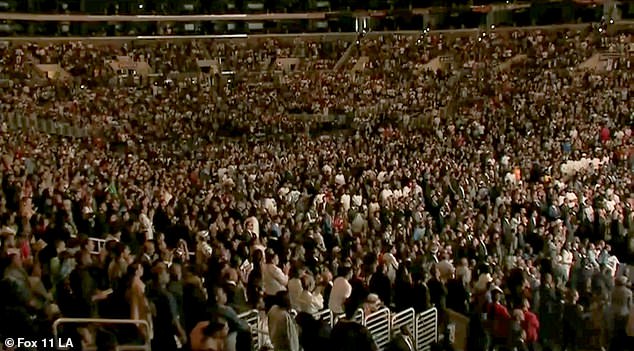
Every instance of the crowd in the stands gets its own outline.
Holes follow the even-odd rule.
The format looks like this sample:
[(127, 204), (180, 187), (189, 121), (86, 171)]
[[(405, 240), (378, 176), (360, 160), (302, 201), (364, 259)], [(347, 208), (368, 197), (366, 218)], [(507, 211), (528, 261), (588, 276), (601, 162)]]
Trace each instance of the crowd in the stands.
[[(377, 348), (368, 330), (351, 318), (360, 307), (368, 315), (384, 306), (396, 312), (412, 308), (418, 313), (436, 307), (441, 333), (450, 322), (448, 310), (470, 317), (468, 350), (625, 349), (634, 334), (634, 313), (627, 265), (634, 257), (634, 152), (631, 53), (632, 32), (607, 33), (585, 28), (580, 31), (483, 33), (444, 37), (431, 32), (415, 36), (367, 35), (348, 41), (259, 41), (255, 43), (132, 43), (119, 47), (73, 43), (44, 46), (16, 44), (0, 49), (0, 75), (9, 82), (0, 91), (0, 262), (0, 337), (50, 337), (52, 321), (60, 317), (128, 318), (147, 322), (143, 326), (64, 325), (61, 332), (81, 345), (97, 344), (101, 351), (151, 338), (152, 350), (252, 350), (251, 328), (237, 315), (255, 309), (263, 313), (265, 342), (272, 350), (372, 350)], [(105, 60), (120, 55), (146, 61), (157, 73), (195, 72), (197, 79), (135, 86), (115, 84)], [(69, 138), (11, 125), (14, 119), (62, 121), (89, 130), (89, 138)], [(68, 82), (49, 80), (35, 84), (30, 70), (34, 63), (58, 63), (73, 76)], [(622, 55), (596, 71), (579, 68), (591, 56), (608, 50)], [(204, 77), (196, 60), (213, 59), (231, 76)], [(413, 351), (413, 330), (399, 330), (390, 348)], [(301, 65), (285, 72), (272, 63), (283, 57), (301, 57)], [(333, 329), (312, 316), (328, 308), (338, 317)], [(439, 71), (425, 71), (434, 58), (444, 56)], [(88, 238), (104, 239), (103, 249)]]

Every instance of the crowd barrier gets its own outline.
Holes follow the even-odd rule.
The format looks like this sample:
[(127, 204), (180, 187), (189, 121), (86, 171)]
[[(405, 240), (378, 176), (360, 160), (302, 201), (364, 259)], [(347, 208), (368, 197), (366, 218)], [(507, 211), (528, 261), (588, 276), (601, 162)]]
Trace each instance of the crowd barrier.
[(334, 327), (335, 322), (334, 315), (331, 310), (323, 310), (313, 315), (314, 318), (320, 321), (327, 323), (331, 328)]
[(251, 329), (252, 345), (259, 347), (257, 348), (262, 347), (264, 342), (262, 333), (260, 329), (261, 327), (261, 319), (259, 310), (250, 310), (239, 315), (240, 318), (247, 322)]
[[(92, 244), (93, 247), (91, 251), (89, 252), (93, 255), (97, 255), (101, 253), (104, 249), (108, 240), (94, 237), (89, 237), (88, 239), (93, 245)], [(190, 258), (194, 256), (195, 256), (195, 252), (189, 252), (189, 254)]]
[[(286, 33), (264, 34), (223, 34), (203, 35), (199, 34), (185, 35), (144, 35), (122, 36), (61, 36), (57, 37), (45, 36), (34, 37), (22, 36), (8, 36), (0, 37), (0, 42), (11, 43), (27, 43), (38, 42), (51, 43), (80, 41), (96, 45), (101, 44), (118, 44), (141, 41), (219, 40), (254, 40), (265, 39), (302, 38), (308, 40), (349, 40), (356, 38), (357, 32), (326, 32), (324, 33)], [(507, 27), (495, 27), (495, 33), (510, 33), (516, 31), (543, 31), (547, 32), (567, 30), (582, 30), (589, 27), (591, 23), (573, 23), (565, 24)], [(485, 29), (481, 27), (475, 28), (445, 29), (433, 29), (428, 32), (435, 35), (441, 34), (448, 38), (454, 36), (477, 35)], [(365, 37), (372, 38), (386, 35), (397, 34), (406, 36), (411, 35), (416, 36), (421, 35), (421, 30), (394, 30), (382, 31), (378, 30), (367, 33)], [(621, 30), (628, 29), (634, 24), (634, 20), (624, 19), (616, 21), (609, 27), (615, 30)]]
[[(145, 330), (143, 344), (139, 345), (137, 344), (119, 345), (115, 346), (117, 351), (151, 351), (151, 346), (149, 336), (151, 331), (148, 323), (144, 320), (120, 319), (83, 318), (59, 318), (53, 324), (53, 341), (57, 343), (56, 345), (51, 345), (51, 349), (62, 350), (75, 350), (80, 349), (86, 351), (92, 351), (98, 349), (96, 345), (69, 345), (66, 337), (60, 333), (60, 326), (66, 324), (79, 324), (88, 328), (97, 327), (104, 325), (134, 325), (143, 327)], [(78, 339), (72, 342), (80, 342)], [(94, 336), (92, 340), (96, 340)]]
[(372, 336), (380, 351), (386, 350), (388, 347), (392, 336), (391, 331), (391, 322), (390, 311), (388, 308), (384, 308), (369, 315), (365, 318), (365, 325), (368, 330)]
[(90, 254), (97, 255), (104, 249), (106, 244), (106, 240), (104, 239), (97, 238), (93, 237), (89, 237), (88, 239), (93, 245), (92, 244), (93, 247)]
[(416, 321), (415, 342), (417, 351), (430, 351), (433, 344), (438, 341), (438, 313), (435, 307), (431, 309), (421, 313), (416, 316)]
[[(366, 316), (362, 309), (358, 309), (353, 316), (352, 320), (367, 327), (380, 350), (386, 350), (392, 338), (394, 332), (398, 334), (403, 326), (407, 327), (413, 338), (417, 351), (427, 351), (431, 349), (431, 345), (438, 340), (437, 313), (435, 308), (418, 314), (411, 308), (394, 314), (386, 307), (374, 313)], [(266, 345), (268, 341), (266, 323), (258, 310), (252, 310), (238, 315), (248, 323), (251, 328), (253, 346), (258, 349)], [(315, 319), (323, 321), (333, 328), (337, 321), (337, 317), (331, 310), (323, 310), (313, 315)], [(92, 254), (99, 254), (107, 244), (105, 239), (90, 237), (89, 239), (93, 244)]]
[(181, 22), (204, 21), (275, 21), (298, 20), (322, 20), (326, 18), (327, 13), (323, 12), (297, 13), (280, 13), (258, 14), (194, 15), (96, 15), (74, 14), (42, 14), (22, 13), (4, 12), (0, 14), (0, 20), (23, 21), (36, 21), (40, 22), (44, 21), (55, 22)]
[[(355, 312), (353, 320), (365, 326), (372, 336), (380, 351), (387, 350), (393, 337), (399, 333), (402, 327), (407, 327), (414, 341), (415, 351), (427, 351), (431, 350), (432, 345), (438, 341), (437, 310), (433, 308), (418, 314), (412, 308), (396, 313), (391, 312), (388, 308), (383, 308), (365, 317), (364, 311), (360, 309)], [(266, 345), (267, 341), (267, 333), (265, 325), (266, 321), (262, 319), (262, 314), (256, 310), (253, 310), (240, 314), (239, 317), (248, 323), (252, 331), (254, 350), (258, 350)], [(336, 319), (334, 314), (329, 310), (325, 310), (314, 314), (313, 318), (326, 322), (333, 328), (336, 323)]]
[[(434, 308), (418, 314), (411, 308), (397, 313), (392, 313), (387, 307), (367, 316), (362, 309), (358, 309), (353, 316), (352, 320), (367, 327), (380, 350), (386, 350), (394, 333), (399, 333), (402, 327), (407, 327), (413, 338), (417, 351), (429, 351), (432, 344), (438, 341), (437, 310)], [(258, 349), (266, 345), (268, 341), (266, 323), (258, 310), (250, 310), (238, 316), (247, 322), (251, 329), (254, 347)], [(337, 321), (337, 317), (331, 310), (323, 310), (313, 315), (315, 319), (323, 321), (333, 328)], [(106, 244), (106, 240), (92, 237), (88, 239), (93, 242), (92, 254), (99, 254)]]

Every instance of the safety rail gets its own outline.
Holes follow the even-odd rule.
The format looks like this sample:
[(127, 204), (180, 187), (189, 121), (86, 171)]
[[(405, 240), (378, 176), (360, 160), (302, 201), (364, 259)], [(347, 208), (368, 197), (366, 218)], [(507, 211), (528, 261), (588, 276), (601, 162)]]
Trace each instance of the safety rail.
[(55, 22), (180, 22), (203, 21), (271, 21), (294, 20), (322, 20), (326, 18), (327, 13), (323, 12), (297, 13), (280, 13), (258, 14), (237, 14), (215, 15), (95, 15), (73, 14), (41, 14), (4, 12), (0, 14), (0, 20), (25, 21), (36, 21), (40, 22), (44, 21)]
[(330, 327), (334, 327), (335, 322), (334, 317), (334, 315), (331, 310), (327, 309), (313, 314), (313, 316), (317, 321), (327, 322)]
[(364, 309), (357, 309), (354, 314), (352, 320), (363, 325), (365, 325), (366, 320), (364, 311), (362, 310)]
[[(53, 331), (54, 340), (59, 340), (59, 327), (63, 324), (80, 324), (84, 325), (121, 324), (141, 326), (145, 329), (144, 338), (144, 343), (141, 345), (136, 345), (132, 344), (128, 345), (117, 345), (116, 350), (121, 351), (131, 351), (135, 350), (150, 351), (151, 347), (149, 336), (151, 331), (148, 322), (144, 320), (120, 319), (83, 318), (60, 318), (55, 320), (52, 327)], [(66, 350), (78, 348), (85, 350), (97, 350), (96, 345), (81, 346), (83, 345), (72, 345), (76, 347), (69, 348), (64, 345), (56, 345), (56, 350)]]
[(106, 244), (106, 240), (104, 239), (97, 238), (93, 237), (89, 237), (88, 240), (93, 243), (93, 248), (90, 253), (94, 255), (100, 254), (103, 249), (105, 248)]
[[(348, 40), (352, 36), (356, 36), (357, 32), (326, 32), (322, 33), (290, 33), (248, 34), (244, 33), (236, 34), (188, 34), (180, 35), (139, 35), (117, 36), (39, 36), (35, 37), (21, 36), (6, 36), (0, 37), (0, 41), (19, 43), (43, 42), (50, 43), (84, 41), (92, 44), (107, 43), (118, 43), (136, 41), (155, 41), (204, 40), (223, 40), (277, 38), (304, 38), (314, 40), (326, 38), (336, 38), (342, 40)], [(589, 23), (577, 23), (575, 24), (568, 24), (514, 27), (499, 27), (494, 30), (499, 33), (511, 32), (519, 30), (528, 31), (543, 31), (548, 32), (566, 30), (581, 30), (588, 27)], [(477, 35), (483, 29), (479, 28), (437, 29), (427, 32), (436, 35), (454, 36), (459, 35)], [(367, 38), (393, 34), (406, 35), (420, 35), (420, 30), (393, 30), (389, 31), (372, 31), (367, 34)], [(634, 24), (633, 20), (618, 20), (611, 26), (616, 29), (624, 29), (629, 28)], [(11, 13), (0, 13), (1, 16)]]
[[(356, 311), (353, 320), (365, 326), (371, 334), (379, 349), (384, 351), (388, 348), (393, 336), (397, 335), (401, 327), (405, 326), (409, 328), (414, 340), (416, 351), (429, 351), (434, 343), (438, 342), (437, 310), (434, 308), (418, 314), (411, 308), (394, 314), (387, 307), (376, 312), (366, 316), (361, 308)], [(146, 320), (118, 319), (80, 318), (60, 318), (53, 323), (53, 335), (58, 341), (60, 333), (60, 325), (65, 324), (97, 325), (108, 324), (122, 324), (142, 326), (145, 330), (144, 337), (144, 343), (140, 345), (117, 345), (117, 351), (131, 351), (135, 350), (148, 351), (152, 349), (149, 338), (150, 332), (150, 327)], [(262, 318), (261, 312), (257, 310), (250, 310), (239, 315), (250, 327), (253, 349), (258, 350), (269, 344), (266, 318)], [(327, 322), (332, 328), (336, 324), (334, 315), (329, 309), (313, 314), (314, 318)], [(86, 350), (96, 350), (96, 346), (90, 344), (82, 349)], [(58, 350), (65, 350), (61, 346)]]
[[(105, 247), (108, 241), (105, 239), (98, 238), (94, 237), (89, 237), (88, 239), (93, 245), (93, 249), (89, 252), (93, 255), (97, 255), (100, 254)], [(191, 251), (189, 253), (190, 258), (194, 256), (195, 256), (195, 252)]]
[(431, 351), (432, 345), (438, 341), (438, 316), (436, 308), (433, 308), (421, 313), (416, 316), (416, 334), (415, 332), (416, 348), (419, 351)]
[(260, 349), (264, 343), (264, 339), (262, 335), (264, 332), (261, 327), (261, 318), (260, 311), (256, 310), (250, 310), (239, 315), (239, 318), (243, 319), (249, 325), (251, 333), (252, 340), (252, 344), (254, 348)]
[(365, 319), (365, 325), (368, 330), (372, 336), (377, 346), (380, 351), (387, 349), (391, 340), (391, 320), (390, 316), (391, 312), (388, 308), (383, 308), (369, 315)]
[(405, 310), (392, 315), (391, 318), (391, 329), (393, 333), (400, 333), (400, 329), (403, 327), (407, 327), (409, 331), (413, 336), (416, 331), (416, 314), (414, 308), (409, 308)]

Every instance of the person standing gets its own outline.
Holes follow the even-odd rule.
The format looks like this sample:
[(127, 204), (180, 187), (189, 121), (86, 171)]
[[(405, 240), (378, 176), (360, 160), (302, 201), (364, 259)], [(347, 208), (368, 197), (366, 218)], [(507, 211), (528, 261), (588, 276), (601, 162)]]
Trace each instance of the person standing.
[(281, 291), (286, 291), (288, 282), (288, 274), (290, 267), (288, 264), (284, 266), (284, 270), (278, 267), (279, 262), (279, 258), (277, 254), (271, 250), (266, 251), (266, 263), (263, 268), (262, 273), (262, 279), (264, 294), (265, 294), (264, 299), (267, 310), (271, 308), (275, 300), (275, 296)]
[(153, 332), (152, 349), (171, 350), (169, 351), (178, 349), (175, 334), (181, 344), (185, 344), (187, 340), (185, 332), (181, 325), (176, 302), (173, 296), (167, 289), (170, 279), (169, 273), (166, 265), (162, 263), (157, 263), (152, 271), (153, 284), (148, 292), (148, 299), (154, 306)]
[(525, 298), (523, 301), (523, 308), (524, 318), (522, 322), (522, 326), (524, 330), (525, 334), (525, 342), (529, 351), (534, 351), (536, 342), (538, 341), (540, 324), (536, 314), (530, 311), (530, 304), (529, 300)]
[(268, 324), (271, 341), (276, 351), (300, 351), (299, 335), (295, 320), (290, 313), (290, 299), (287, 291), (280, 291), (275, 296), (276, 300), (274, 305), (272, 306), (267, 315), (268, 319)]
[(509, 338), (509, 327), (512, 318), (507, 308), (502, 304), (503, 292), (499, 287), (494, 287), (492, 290), (492, 302), (488, 309), (488, 318), (491, 327), (492, 349), (506, 345)]
[(583, 307), (578, 304), (579, 296), (578, 292), (572, 288), (568, 293), (567, 300), (563, 308), (563, 316), (562, 351), (578, 351), (579, 337), (581, 334), (583, 326)]
[(545, 348), (551, 347), (556, 341), (558, 335), (557, 328), (559, 324), (560, 302), (558, 298), (552, 275), (549, 272), (543, 275), (543, 280), (538, 292), (538, 303), (536, 304), (538, 307), (538, 312), (542, 333), (540, 333), (540, 343)]
[(624, 276), (620, 276), (615, 281), (615, 287), (611, 296), (611, 317), (613, 321), (614, 330), (613, 337), (610, 344), (610, 350), (621, 350), (626, 349), (625, 346), (628, 345), (627, 340), (626, 328), (629, 316), (630, 310), (632, 307), (632, 291), (627, 286), (628, 279)]
[(332, 289), (330, 294), (328, 306), (331, 311), (337, 316), (339, 316), (345, 313), (345, 303), (347, 299), (351, 296), (352, 292), (352, 287), (349, 281), (352, 277), (353, 273), (352, 269), (349, 267), (342, 267), (340, 270), (341, 275), (334, 280)]

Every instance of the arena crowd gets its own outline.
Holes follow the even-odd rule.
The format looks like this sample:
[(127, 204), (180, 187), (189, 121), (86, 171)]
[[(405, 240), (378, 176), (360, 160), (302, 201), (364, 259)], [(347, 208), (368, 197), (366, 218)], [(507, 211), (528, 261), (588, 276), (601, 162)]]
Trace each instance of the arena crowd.
[[(349, 43), (294, 40), (290, 45), (268, 40), (249, 44), (205, 42), (101, 46), (79, 43), (47, 45), (17, 44), (2, 49), (3, 76), (11, 80), (0, 95), (2, 113), (0, 219), (1, 275), (0, 337), (49, 336), (52, 322), (61, 316), (144, 319), (152, 328), (122, 327), (65, 327), (62, 333), (82, 344), (95, 344), (104, 351), (151, 336), (153, 350), (251, 350), (249, 327), (237, 314), (254, 309), (262, 310), (272, 350), (372, 350), (377, 348), (366, 328), (350, 320), (359, 307), (368, 314), (384, 305), (394, 311), (438, 309), (440, 327), (447, 325), (447, 309), (469, 316), (469, 350), (626, 350), (634, 333), (634, 309), (627, 265), (634, 257), (633, 121), (631, 31), (607, 34), (588, 28), (582, 30), (491, 32), (451, 37), (428, 33), (417, 35), (371, 35)], [(115, 85), (103, 59), (125, 54), (146, 61), (160, 73), (196, 72), (196, 60), (219, 56), (236, 77), (220, 86), (203, 78), (137, 87)], [(89, 138), (70, 138), (42, 133), (34, 129), (11, 129), (9, 119), (62, 121), (89, 130)], [(75, 77), (72, 82), (29, 85), (28, 62), (58, 63)], [(607, 51), (621, 54), (605, 72), (595, 73), (577, 68), (594, 54)], [(301, 66), (288, 73), (276, 72), (275, 58), (303, 56)], [(311, 316), (330, 308), (340, 319), (332, 330)], [(425, 71), (425, 65), (440, 54), (452, 61), (450, 70)], [(407, 332), (391, 346), (396, 350), (413, 350)], [(343, 69), (332, 69), (344, 53), (351, 57)], [(92, 237), (107, 241), (96, 256)], [(368, 61), (362, 69), (353, 69), (362, 58)]]

